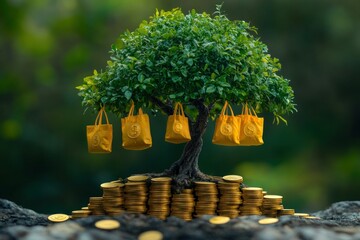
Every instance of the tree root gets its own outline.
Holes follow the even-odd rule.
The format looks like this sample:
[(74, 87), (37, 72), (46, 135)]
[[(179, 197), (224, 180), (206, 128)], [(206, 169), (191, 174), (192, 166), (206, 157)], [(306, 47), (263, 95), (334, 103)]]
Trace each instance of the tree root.
[(165, 177), (170, 177), (173, 179), (172, 184), (172, 189), (173, 193), (180, 193), (183, 189), (188, 188), (193, 188), (194, 186), (194, 182), (199, 181), (213, 182), (217, 182), (221, 179), (218, 177), (205, 174), (200, 171), (196, 171), (195, 173), (191, 174), (183, 174), (185, 173), (177, 174), (173, 174), (171, 173), (167, 170), (163, 171), (165, 172), (159, 173), (153, 173), (133, 174), (136, 175), (144, 175), (150, 177), (148, 178)]

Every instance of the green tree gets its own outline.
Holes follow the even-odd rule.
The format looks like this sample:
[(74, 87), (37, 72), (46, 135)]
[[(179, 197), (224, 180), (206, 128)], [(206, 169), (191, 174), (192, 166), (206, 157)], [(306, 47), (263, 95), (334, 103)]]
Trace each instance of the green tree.
[(284, 120), (281, 115), (295, 110), (294, 95), (288, 80), (277, 74), (281, 67), (279, 61), (268, 54), (267, 46), (252, 35), (257, 30), (244, 21), (231, 21), (221, 13), (219, 5), (213, 17), (206, 13), (198, 13), (194, 10), (185, 15), (180, 9), (174, 9), (170, 11), (159, 11), (148, 21), (143, 21), (137, 29), (132, 32), (128, 31), (121, 35), (116, 43), (112, 46), (110, 59), (105, 70), (84, 79), (84, 84), (78, 87), (84, 106), (98, 110), (101, 105), (105, 104), (110, 111), (121, 116), (126, 115), (131, 99), (139, 107), (144, 107), (150, 109), (155, 113), (159, 110), (168, 115), (173, 114), (173, 105), (177, 100), (183, 104), (190, 123), (191, 141), (186, 144), (182, 155), (171, 167), (159, 175), (173, 176), (179, 185), (189, 184), (191, 179), (200, 179), (205, 180), (210, 178), (198, 169), (198, 159), (203, 143), (202, 137), (206, 130), (209, 118), (215, 118), (225, 100), (237, 105), (248, 103), (259, 112), (266, 111), (273, 113), (276, 121)]

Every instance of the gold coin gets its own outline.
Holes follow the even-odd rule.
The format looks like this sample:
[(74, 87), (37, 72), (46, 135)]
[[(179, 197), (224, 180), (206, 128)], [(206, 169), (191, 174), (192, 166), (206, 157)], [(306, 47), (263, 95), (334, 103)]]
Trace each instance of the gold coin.
[(309, 217), (309, 214), (305, 213), (294, 213), (293, 216), (303, 217), (306, 218), (304, 217)]
[(105, 182), (107, 183), (103, 183), (99, 186), (102, 188), (106, 188), (104, 189), (111, 188), (117, 188), (122, 187), (125, 185), (121, 183), (109, 182)]
[(257, 222), (260, 224), (271, 224), (276, 223), (280, 220), (276, 218), (263, 218), (265, 219), (261, 219)]
[(135, 176), (131, 176), (127, 178), (129, 180), (127, 181), (137, 182), (141, 182), (145, 181), (149, 178), (148, 176), (140, 175), (133, 175)]
[(304, 218), (309, 219), (319, 220), (322, 219), (320, 217), (312, 216), (308, 216)]
[(208, 182), (196, 181), (197, 182), (193, 182), (197, 185), (214, 185), (216, 184), (212, 182)]
[(264, 199), (273, 200), (278, 199), (282, 199), (283, 197), (284, 196), (276, 195), (266, 195), (265, 194)]
[(152, 178), (151, 181), (154, 182), (171, 182), (172, 180), (172, 178), (168, 177), (159, 177), (155, 178)]
[(243, 191), (261, 191), (262, 194), (263, 189), (258, 187), (245, 187), (247, 188), (242, 188)]
[(162, 240), (163, 238), (163, 234), (161, 232), (153, 230), (149, 231), (147, 231), (142, 233), (138, 236), (138, 240)]
[(230, 218), (225, 216), (216, 216), (211, 218), (210, 217), (209, 222), (212, 224), (224, 224), (229, 222), (230, 220)]
[(120, 223), (118, 221), (114, 220), (100, 220), (95, 223), (95, 227), (99, 228), (100, 229), (107, 230), (111, 230), (116, 229), (120, 227)]
[(232, 182), (241, 183), (243, 182), (243, 177), (238, 175), (225, 175), (227, 176), (223, 176), (223, 180), (228, 182)]
[(65, 214), (53, 214), (49, 216), (48, 215), (48, 220), (49, 220), (53, 222), (63, 222), (68, 220), (69, 218), (69, 216)]

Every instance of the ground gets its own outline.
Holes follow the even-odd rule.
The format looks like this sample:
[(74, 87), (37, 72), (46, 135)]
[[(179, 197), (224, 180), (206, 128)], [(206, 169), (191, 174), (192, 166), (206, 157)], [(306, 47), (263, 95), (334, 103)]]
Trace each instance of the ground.
[(107, 231), (96, 229), (93, 224), (98, 220), (110, 218), (105, 216), (96, 216), (55, 224), (48, 221), (46, 215), (39, 214), (31, 210), (25, 209), (7, 200), (0, 199), (0, 240), (24, 239), (27, 240), (58, 239), (101, 240), (136, 239), (139, 234), (145, 231), (152, 230), (157, 230), (162, 232), (165, 239), (207, 239), (258, 239), (262, 240), (273, 239), (304, 239), (308, 240), (312, 239), (321, 240), (338, 239), (342, 240), (355, 239), (360, 239), (360, 201), (342, 202), (335, 203), (326, 210), (317, 212), (311, 214), (321, 218), (321, 220), (306, 219), (286, 216), (280, 218), (278, 223), (270, 225), (260, 225), (256, 222), (263, 217), (257, 216), (250, 216), (233, 219), (228, 223), (223, 225), (213, 225), (208, 222), (209, 216), (204, 216), (189, 223), (175, 217), (171, 217), (164, 221), (146, 215), (138, 214), (126, 214), (113, 218), (117, 220), (121, 223), (121, 227), (117, 230), (113, 231)]

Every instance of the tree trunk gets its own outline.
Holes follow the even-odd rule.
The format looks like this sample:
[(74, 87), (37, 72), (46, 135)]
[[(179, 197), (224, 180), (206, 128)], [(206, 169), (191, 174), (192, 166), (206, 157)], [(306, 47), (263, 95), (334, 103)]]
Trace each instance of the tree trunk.
[[(216, 180), (214, 178), (203, 173), (199, 170), (198, 163), (198, 159), (202, 149), (203, 143), (203, 136), (206, 130), (208, 122), (210, 108), (212, 107), (212, 103), (210, 106), (206, 106), (202, 100), (193, 101), (193, 105), (198, 109), (198, 115), (195, 122), (190, 121), (190, 117), (189, 120), (190, 124), (191, 140), (185, 146), (182, 154), (180, 158), (171, 165), (170, 168), (161, 173), (146, 173), (146, 175), (153, 177), (157, 177), (166, 176), (171, 177), (175, 180), (174, 189), (177, 192), (186, 187), (191, 187), (193, 180), (203, 181)], [(158, 99), (154, 97), (151, 97), (153, 103), (169, 115), (173, 114), (173, 110), (171, 106), (162, 102)]]
[(209, 109), (202, 102), (198, 102), (194, 105), (199, 109), (199, 114), (195, 123), (190, 127), (191, 135), (191, 140), (185, 146), (183, 152), (181, 156), (177, 161), (173, 163), (169, 169), (165, 170), (163, 174), (169, 176), (173, 177), (175, 181), (177, 186), (181, 188), (190, 186), (193, 180), (207, 181), (211, 179), (211, 177), (203, 173), (199, 170), (198, 163), (198, 159), (202, 149), (203, 143), (203, 139), (202, 139), (207, 127), (209, 114)]

